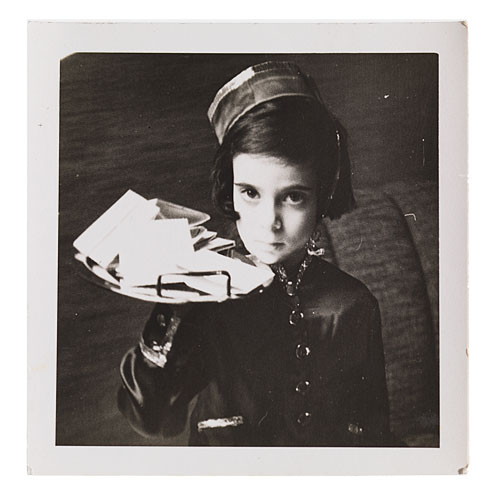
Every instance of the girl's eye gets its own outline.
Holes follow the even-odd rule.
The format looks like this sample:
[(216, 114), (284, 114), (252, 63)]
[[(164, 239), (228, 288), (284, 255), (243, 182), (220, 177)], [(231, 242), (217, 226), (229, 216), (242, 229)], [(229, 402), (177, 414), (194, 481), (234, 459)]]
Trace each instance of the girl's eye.
[(251, 200), (258, 198), (258, 193), (255, 189), (251, 188), (244, 188), (241, 192), (242, 195), (247, 197), (249, 199), (253, 199)]
[(289, 192), (285, 197), (285, 201), (288, 203), (297, 205), (302, 203), (306, 200), (306, 196), (304, 193), (298, 192)]

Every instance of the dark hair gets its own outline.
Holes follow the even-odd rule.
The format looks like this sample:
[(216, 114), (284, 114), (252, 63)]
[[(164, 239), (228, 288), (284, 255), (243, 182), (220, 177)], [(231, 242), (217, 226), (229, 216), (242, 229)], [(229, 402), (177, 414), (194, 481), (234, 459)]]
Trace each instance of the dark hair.
[(212, 176), (213, 185), (212, 196), (214, 205), (228, 217), (234, 220), (239, 219), (233, 205), (233, 158), (239, 154), (254, 154), (272, 156), (291, 162), (316, 167), (320, 188), (318, 194), (318, 212), (320, 216), (325, 215), (332, 219), (338, 218), (343, 214), (351, 211), (355, 206), (351, 183), (351, 173), (345, 132), (340, 125), (320, 103), (309, 98), (290, 96), (261, 103), (241, 117), (226, 134), (215, 155)]

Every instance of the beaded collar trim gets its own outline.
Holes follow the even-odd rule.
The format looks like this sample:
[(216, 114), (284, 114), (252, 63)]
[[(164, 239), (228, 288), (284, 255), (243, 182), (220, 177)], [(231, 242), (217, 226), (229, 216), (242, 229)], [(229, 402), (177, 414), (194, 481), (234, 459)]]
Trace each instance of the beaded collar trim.
[(313, 255), (307, 252), (299, 268), (295, 281), (289, 280), (287, 274), (286, 270), (283, 264), (277, 263), (272, 265), (272, 269), (278, 277), (286, 292), (290, 296), (295, 296), (300, 285), (303, 277), (306, 271), (312, 260)]
[(298, 272), (294, 281), (289, 280), (284, 264), (278, 263), (271, 265), (271, 268), (276, 275), (283, 286), (286, 293), (293, 301), (295, 306), (289, 317), (289, 324), (296, 326), (304, 317), (297, 292), (301, 284), (304, 275), (314, 256), (322, 256), (326, 251), (322, 248), (318, 248), (316, 244), (320, 237), (320, 233), (317, 229), (310, 238), (306, 245), (306, 252), (303, 260), (299, 268)]

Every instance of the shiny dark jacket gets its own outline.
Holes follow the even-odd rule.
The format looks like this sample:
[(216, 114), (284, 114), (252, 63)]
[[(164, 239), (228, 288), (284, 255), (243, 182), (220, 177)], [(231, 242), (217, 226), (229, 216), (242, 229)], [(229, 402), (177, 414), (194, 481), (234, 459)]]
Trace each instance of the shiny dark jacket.
[[(119, 395), (119, 407), (135, 429), (144, 435), (171, 436), (178, 434), (190, 423), (190, 445), (241, 446), (389, 446), (395, 443), (389, 431), (388, 404), (378, 302), (362, 283), (321, 259), (315, 257), (305, 274), (298, 294), (304, 317), (295, 327), (288, 322), (294, 304), (277, 279), (262, 294), (218, 304), (196, 304), (180, 325), (164, 368), (154, 367), (143, 357), (138, 347), (129, 351), (122, 360), (121, 371), (124, 386)], [(170, 307), (157, 304), (147, 324), (146, 332), (155, 332), (172, 311)], [(239, 425), (214, 426), (214, 419), (240, 418)], [(190, 416), (189, 405), (195, 397), (196, 403)], [(299, 345), (308, 347), (301, 354)]]

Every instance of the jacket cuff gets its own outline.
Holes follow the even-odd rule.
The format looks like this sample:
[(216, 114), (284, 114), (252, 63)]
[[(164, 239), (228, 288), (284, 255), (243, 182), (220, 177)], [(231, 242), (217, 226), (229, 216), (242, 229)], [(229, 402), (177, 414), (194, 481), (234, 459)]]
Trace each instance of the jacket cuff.
[(147, 331), (147, 328), (143, 333), (139, 342), (140, 351), (145, 358), (157, 367), (163, 368), (167, 361), (167, 357), (172, 347), (174, 337), (181, 321), (181, 319), (175, 315), (173, 315), (167, 319), (160, 315), (157, 317), (162, 317), (159, 322), (159, 327), (163, 332), (157, 337), (154, 332), (152, 338)]

